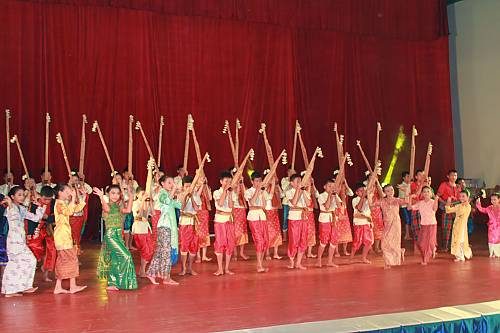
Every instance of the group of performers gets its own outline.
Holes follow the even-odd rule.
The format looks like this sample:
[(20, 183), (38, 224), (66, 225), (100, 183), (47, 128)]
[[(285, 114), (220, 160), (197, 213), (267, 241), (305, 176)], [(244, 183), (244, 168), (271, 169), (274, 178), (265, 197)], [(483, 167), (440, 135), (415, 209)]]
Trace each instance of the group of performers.
[[(24, 186), (16, 186), (11, 171), (5, 173), (5, 184), (1, 186), (0, 261), (2, 268), (2, 292), (7, 298), (37, 291), (33, 284), (38, 262), (45, 282), (55, 278), (54, 294), (78, 293), (87, 287), (77, 284), (82, 230), (87, 219), (89, 194), (100, 198), (105, 229), (97, 270), (98, 278), (106, 280), (108, 291), (129, 290), (138, 288), (137, 277), (146, 278), (153, 284), (179, 285), (171, 276), (172, 266), (180, 261), (180, 275), (197, 275), (193, 264), (212, 261), (206, 250), (210, 245), (210, 224), (212, 220), (215, 239), (213, 246), (217, 264), (215, 276), (235, 274), (230, 267), (233, 260), (250, 260), (245, 248), (251, 234), (256, 253), (255, 268), (258, 273), (268, 272), (267, 260), (282, 260), (279, 248), (287, 241), (288, 268), (306, 270), (305, 258), (313, 258), (316, 267), (323, 267), (323, 255), (328, 246), (326, 266), (336, 267), (335, 258), (349, 255), (349, 262), (354, 262), (356, 253), (361, 249), (361, 262), (369, 264), (368, 254), (372, 251), (382, 254), (386, 269), (403, 264), (406, 250), (402, 246), (402, 223), (406, 226), (404, 239), (413, 239), (415, 253), (420, 255), (422, 265), (427, 265), (436, 255), (438, 249), (437, 220), (441, 219), (440, 251), (452, 253), (457, 263), (473, 257), (468, 238), (468, 221), (470, 217), (472, 200), (479, 211), (488, 215), (488, 241), (490, 257), (500, 258), (500, 195), (495, 193), (491, 195), (491, 204), (484, 209), (479, 198), (473, 199), (462, 183), (457, 181), (457, 172), (451, 169), (435, 194), (429, 176), (430, 144), (424, 169), (414, 171), (414, 134), (412, 138), (412, 161), (410, 171), (402, 173), (402, 182), (396, 186), (379, 183), (380, 165), (378, 155), (380, 124), (377, 125), (376, 159), (371, 166), (358, 140), (357, 144), (368, 170), (366, 179), (351, 188), (346, 180), (345, 168), (352, 163), (349, 153), (342, 151), (343, 140), (335, 128), (340, 169), (319, 188), (312, 177), (316, 159), (322, 157), (322, 150), (317, 147), (309, 160), (297, 122), (292, 160), (285, 177), (279, 181), (276, 171), (280, 162), (287, 164), (287, 155), (284, 149), (276, 159), (266, 137), (264, 123), (259, 132), (264, 135), (269, 170), (250, 172), (250, 183), (245, 183), (244, 170), (254, 154), (252, 148), (240, 161), (237, 136), (233, 141), (227, 122), (223, 131), (228, 134), (235, 167), (220, 173), (218, 188), (212, 192), (204, 172), (204, 165), (210, 161), (209, 154), (201, 155), (191, 116), (188, 120), (187, 143), (193, 137), (199, 166), (192, 176), (187, 173), (187, 154), (175, 177), (165, 175), (151, 153), (147, 166), (146, 184), (141, 188), (134, 179), (130, 166), (121, 174), (115, 173), (100, 130), (99, 134), (112, 170), (112, 183), (104, 189), (92, 188), (86, 183), (81, 170), (70, 171), (68, 183), (52, 184), (50, 171), (46, 167), (41, 174), (41, 182), (37, 184), (26, 172)], [(301, 145), (306, 170), (298, 174), (294, 169), (296, 141)], [(141, 264), (136, 268), (131, 251), (138, 251)], [(69, 279), (69, 289), (64, 288), (62, 282)], [(59, 140), (66, 161), (64, 146)]]

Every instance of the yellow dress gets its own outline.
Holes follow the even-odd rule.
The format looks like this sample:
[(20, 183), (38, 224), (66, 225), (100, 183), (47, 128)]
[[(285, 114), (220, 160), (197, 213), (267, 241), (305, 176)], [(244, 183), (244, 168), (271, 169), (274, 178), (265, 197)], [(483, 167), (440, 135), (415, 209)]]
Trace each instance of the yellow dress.
[(54, 240), (55, 246), (57, 251), (72, 249), (73, 247), (73, 240), (71, 234), (71, 227), (69, 221), (69, 217), (76, 212), (81, 211), (85, 205), (85, 201), (83, 201), (78, 204), (71, 203), (67, 204), (65, 201), (57, 199), (55, 205), (54, 211), (55, 219)]
[(468, 218), (471, 211), (471, 207), (469, 203), (465, 203), (463, 204), (459, 204), (452, 207), (446, 205), (446, 213), (455, 213), (456, 215), (454, 220), (451, 243), (451, 254), (462, 260), (466, 259), (470, 259), (472, 256), (472, 251), (469, 245), (468, 239), (467, 224)]

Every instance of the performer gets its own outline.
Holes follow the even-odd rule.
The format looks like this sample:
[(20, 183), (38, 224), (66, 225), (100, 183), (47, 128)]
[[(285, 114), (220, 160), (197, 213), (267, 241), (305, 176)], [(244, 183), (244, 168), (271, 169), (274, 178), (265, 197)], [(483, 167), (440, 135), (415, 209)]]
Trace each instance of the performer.
[(85, 205), (82, 210), (76, 211), (71, 215), (69, 220), (70, 222), (72, 237), (76, 247), (77, 251), (77, 255), (82, 255), (81, 246), (81, 239), (83, 227), (86, 222), (88, 215), (88, 195), (93, 192), (89, 185), (82, 182), (76, 171), (73, 171), (68, 184), (70, 187), (76, 189), (77, 203), (81, 202), (85, 202)]
[(446, 213), (445, 209), (445, 205), (449, 198), (453, 201), (457, 201), (459, 196), (460, 190), (456, 185), (457, 175), (458, 175), (456, 170), (449, 170), (447, 174), (447, 181), (441, 183), (438, 188), (437, 194), (440, 199), (441, 219), (442, 234), (440, 248), (447, 253), (450, 245), (451, 235), (453, 227), (453, 222), (455, 218), (455, 213)]
[[(278, 208), (275, 204), (276, 201), (279, 206), (279, 201), (284, 195), (281, 189), (278, 184), (278, 180), (276, 178), (271, 181), (275, 182), (273, 197), (269, 196), (266, 201), (266, 205), (265, 209), (267, 222), (269, 243), (269, 247), (267, 251), (267, 258), (265, 259), (271, 260), (269, 249), (273, 247), (273, 259), (279, 260), (283, 258), (279, 254), (279, 246), (282, 245), (282, 236), (279, 217), (278, 212)], [(271, 183), (268, 186), (269, 193), (273, 193), (271, 191)]]
[(374, 202), (375, 205), (381, 208), (384, 228), (381, 242), (381, 246), (385, 265), (384, 269), (389, 269), (393, 266), (398, 266), (404, 263), (405, 248), (401, 248), (401, 220), (399, 214), (399, 210), (401, 206), (406, 206), (407, 200), (396, 198), (394, 196), (394, 188), (390, 185), (385, 185), (383, 190), (385, 197)]
[(490, 258), (500, 258), (500, 194), (494, 193), (490, 196), (491, 204), (487, 208), (483, 208), (479, 197), (476, 201), (476, 207), (482, 214), (487, 214), (489, 218), (488, 225), (488, 238), (489, 254)]
[(472, 251), (469, 245), (467, 229), (467, 220), (471, 211), (471, 206), (469, 203), (469, 196), (468, 192), (463, 191), (458, 195), (459, 203), (455, 205), (452, 205), (452, 198), (449, 197), (446, 204), (445, 209), (446, 214), (455, 213), (455, 219), (453, 222), (453, 226), (451, 242), (451, 254), (455, 256), (455, 262), (465, 261), (465, 259), (470, 259), (472, 256)]
[[(6, 207), (4, 205), (0, 205), (0, 279), (2, 278), (4, 269), (7, 264), (8, 260), (6, 245), (6, 243), (8, 232), (8, 223), (7, 219), (5, 215), (5, 211)], [(0, 202), (2, 202), (6, 196), (0, 192)]]
[(147, 271), (147, 278), (154, 284), (158, 284), (155, 278), (161, 278), (166, 285), (178, 285), (178, 283), (171, 278), (171, 266), (177, 262), (178, 256), (178, 233), (175, 212), (176, 208), (180, 210), (181, 206), (180, 202), (174, 200), (175, 194), (177, 190), (175, 186), (173, 178), (165, 175), (159, 179), (160, 188), (157, 201), (158, 207), (161, 212), (157, 227), (157, 238), (155, 250), (153, 258)]
[(319, 195), (319, 194), (315, 186), (313, 178), (310, 178), (310, 184), (308, 187), (308, 194), (311, 199), (307, 207), (307, 215), (308, 235), (307, 244), (308, 242), (307, 258), (316, 258), (317, 256), (312, 253), (312, 249), (316, 244), (316, 225), (314, 214), (315, 201)]
[(197, 212), (198, 219), (199, 225), (196, 231), (199, 242), (199, 247), (196, 261), (197, 263), (204, 262), (209, 262), (213, 259), (207, 256), (207, 249), (210, 245), (209, 222), (210, 217), (209, 212), (211, 209), (210, 201), (212, 200), (212, 193), (205, 176), (200, 180), (201, 184), (199, 186), (203, 187), (201, 194), (201, 199), (202, 205)]
[[(233, 275), (234, 274), (229, 268), (231, 257), (235, 247), (235, 237), (234, 224), (232, 220), (232, 210), (234, 206), (235, 196), (230, 186), (232, 178), (231, 174), (226, 171), (221, 173), (220, 177), (220, 183), (221, 187), (213, 193), (216, 210), (214, 221), (215, 240), (214, 249), (217, 259), (218, 268), (214, 275), (219, 276), (225, 274)], [(223, 257), (225, 253), (225, 266), (223, 266)]]
[(418, 245), (422, 259), (421, 265), (427, 265), (431, 258), (434, 258), (437, 244), (436, 243), (437, 222), (435, 214), (438, 208), (439, 198), (432, 199), (432, 189), (426, 185), (422, 190), (422, 199), (412, 205), (408, 205), (408, 209), (413, 210), (418, 210), (421, 217), (421, 228), (419, 232), (417, 245)]
[[(187, 175), (188, 175), (188, 173), (186, 169), (185, 169), (183, 165), (179, 165), (177, 168), (177, 176), (173, 178), (176, 191), (176, 195), (180, 193), (181, 192), (183, 187), (182, 182), (183, 177)], [(176, 219), (177, 223), (179, 222), (180, 214), (180, 209), (175, 208)]]
[(200, 196), (203, 188), (199, 186), (198, 191), (191, 193), (189, 191), (193, 181), (193, 176), (183, 176), (183, 189), (178, 200), (182, 203), (179, 223), (180, 245), (181, 260), (182, 264), (182, 271), (178, 274), (182, 276), (189, 274), (193, 276), (197, 275), (192, 266), (199, 248), (198, 237), (196, 231), (199, 223), (198, 221), (197, 212), (202, 204)]
[[(408, 171), (404, 171), (402, 174), (402, 183), (398, 185), (398, 198), (405, 200), (408, 200), (411, 192), (411, 177)], [(412, 239), (410, 234), (411, 218), (410, 212), (407, 208), (407, 204), (400, 207), (400, 214), (401, 218), (405, 224), (405, 235), (404, 240), (410, 240)]]
[(335, 256), (340, 258), (340, 254), (339, 249), (341, 244), (342, 246), (344, 256), (350, 256), (350, 252), (347, 251), (348, 245), (352, 243), (352, 233), (351, 224), (347, 209), (347, 196), (353, 196), (354, 194), (347, 184), (344, 178), (344, 183), (341, 187), (340, 191), (339, 196), (341, 200), (337, 205), (338, 205), (335, 211), (335, 217), (336, 215), (338, 233), (339, 233), (338, 245), (336, 248), (336, 252)]
[(112, 184), (107, 189), (107, 197), (105, 197), (103, 191), (95, 187), (93, 189), (93, 193), (99, 197), (101, 202), (103, 213), (103, 218), (106, 229), (99, 257), (97, 268), (97, 275), (99, 279), (106, 279), (107, 283), (107, 290), (111, 291), (115, 291), (123, 289), (137, 289), (137, 283), (134, 264), (132, 257), (129, 251), (126, 247), (122, 236), (124, 215), (131, 213), (133, 195), (131, 186), (127, 190), (129, 199), (125, 205), (120, 185)]
[[(410, 185), (410, 195), (413, 202), (419, 201), (423, 199), (421, 193), (423, 186), (429, 186), (425, 181), (425, 176), (423, 170), (416, 170), (414, 179)], [(419, 251), (418, 248), (418, 236), (420, 232), (421, 224), (421, 216), (419, 210), (411, 210), (411, 230), (413, 235), (414, 245), (414, 255), (417, 255)]]
[(141, 257), (141, 263), (138, 275), (141, 277), (147, 277), (146, 272), (146, 267), (152, 258), (154, 250), (151, 235), (151, 227), (148, 221), (148, 217), (150, 212), (150, 200), (148, 195), (142, 188), (138, 187), (136, 190), (136, 194), (135, 199), (132, 204), (132, 212), (134, 216), (134, 222), (132, 225), (132, 234), (133, 240)]
[(289, 210), (288, 221), (289, 225), (288, 254), (290, 262), (288, 268), (296, 268), (304, 270), (307, 268), (302, 265), (302, 260), (307, 248), (308, 229), (307, 208), (311, 201), (308, 193), (305, 187), (301, 187), (301, 176), (297, 174), (290, 176), (290, 184), (291, 188), (287, 191), (285, 193), (289, 201)]
[(3, 180), (4, 178), (4, 184), (0, 185), (0, 194), (2, 194), (5, 198), (8, 194), (8, 193), (12, 187), (16, 186), (18, 185), (14, 185), (13, 180), (14, 182), (13, 174), (11, 173), (5, 172), (4, 175)]
[(352, 201), (352, 205), (354, 209), (353, 219), (354, 229), (354, 240), (352, 245), (350, 262), (352, 261), (356, 253), (362, 245), (363, 246), (362, 257), (362, 262), (368, 264), (372, 263), (366, 258), (374, 242), (373, 227), (371, 220), (371, 213), (366, 195), (366, 188), (364, 184), (360, 183), (356, 185), (355, 192), (357, 196)]
[(28, 246), (35, 256), (37, 261), (41, 261), (43, 257), (43, 264), (41, 268), (43, 275), (43, 281), (47, 282), (51, 282), (50, 273), (55, 272), (56, 256), (56, 249), (54, 241), (54, 229), (55, 219), (54, 210), (55, 206), (54, 189), (49, 186), (42, 186), (40, 193), (40, 198), (38, 198), (37, 205), (31, 205), (31, 207), (44, 207), (44, 214), (42, 218), (39, 222), (36, 222), (26, 219), (28, 226)]
[[(251, 176), (253, 186), (245, 191), (245, 199), (247, 200), (249, 207), (247, 218), (250, 228), (256, 250), (257, 262), (257, 272), (260, 273), (267, 272), (269, 269), (264, 267), (263, 262), (264, 256), (269, 246), (269, 239), (267, 223), (265, 211), (266, 200), (270, 197), (269, 193), (262, 189), (262, 176), (260, 172), (254, 171)], [(271, 193), (274, 193), (274, 182), (272, 182)]]
[(237, 260), (238, 254), (238, 246), (239, 248), (239, 253), (240, 257), (244, 260), (248, 260), (249, 258), (244, 252), (245, 246), (248, 242), (248, 225), (246, 208), (245, 193), (246, 189), (242, 178), (239, 182), (235, 190), (235, 198), (233, 209), (233, 213), (235, 233), (235, 247), (234, 256), (233, 260)]
[(44, 169), (42, 169), (40, 176), (41, 181), (40, 182), (36, 184), (36, 191), (39, 193), (42, 187), (46, 185), (51, 187), (54, 188), (55, 188), (57, 184), (53, 183), (52, 182), (52, 176), (50, 168), (46, 173)]
[(38, 288), (33, 286), (33, 282), (36, 268), (36, 259), (26, 244), (26, 239), (24, 227), (24, 219), (28, 218), (34, 221), (39, 221), (43, 214), (43, 208), (38, 208), (35, 214), (28, 212), (26, 208), (22, 205), (25, 199), (23, 190), (19, 185), (10, 189), (7, 197), (3, 198), (1, 205), (7, 205), (6, 211), (6, 215), (9, 226), (9, 230), (6, 241), (7, 245), (7, 253), (9, 260), (5, 268), (2, 278), (2, 288), (1, 292), (7, 297), (22, 296), (22, 293), (34, 293)]
[(319, 234), (320, 244), (318, 250), (318, 258), (317, 267), (322, 267), (322, 256), (327, 245), (329, 245), (327, 266), (332, 267), (338, 267), (333, 261), (333, 259), (338, 243), (339, 234), (337, 226), (338, 221), (337, 221), (335, 213), (337, 206), (340, 206), (341, 200), (339, 196), (335, 193), (334, 186), (334, 180), (328, 179), (324, 186), (324, 191), (318, 196), (318, 201), (320, 209), (319, 219)]
[[(288, 225), (289, 205), (289, 201), (285, 194), (282, 199), (283, 213), (282, 229), (283, 231), (283, 241), (287, 242), (288, 236)], [(281, 183), (281, 188), (284, 193), (285, 193), (291, 188), (290, 185), (290, 177), (296, 173), (292, 168), (288, 168), (290, 169), (287, 169), (287, 177), (282, 178)]]
[[(374, 241), (373, 248), (374, 252), (378, 254), (382, 253), (381, 242), (383, 237), (384, 229), (384, 220), (381, 207), (377, 205), (373, 206), (370, 206), (371, 221), (373, 226), (372, 230), (373, 230)], [(373, 196), (373, 201), (378, 201), (382, 199), (377, 191), (376, 191), (374, 187), (371, 189), (366, 189), (371, 193), (367, 194)]]
[[(87, 286), (77, 286), (76, 279), (79, 275), (79, 266), (76, 247), (73, 242), (69, 217), (77, 211), (82, 210), (85, 205), (85, 201), (76, 204), (77, 196), (76, 191), (71, 189), (67, 184), (58, 184), (55, 189), (56, 199), (54, 212), (55, 218), (54, 241), (57, 253), (55, 268), (56, 279), (57, 279), (54, 291), (54, 294), (69, 293), (76, 293), (84, 290)], [(70, 278), (70, 290), (62, 289), (62, 280)]]

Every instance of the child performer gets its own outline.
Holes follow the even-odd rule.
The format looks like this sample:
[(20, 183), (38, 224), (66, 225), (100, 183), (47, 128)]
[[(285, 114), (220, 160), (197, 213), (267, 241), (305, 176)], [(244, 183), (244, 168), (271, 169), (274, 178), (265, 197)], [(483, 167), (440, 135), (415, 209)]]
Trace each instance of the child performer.
[(372, 246), (374, 241), (373, 230), (373, 226), (371, 220), (371, 213), (366, 194), (366, 189), (363, 183), (356, 184), (355, 193), (357, 195), (352, 201), (352, 205), (354, 209), (353, 219), (354, 229), (354, 240), (352, 244), (351, 255), (350, 261), (352, 261), (356, 253), (362, 245), (363, 246), (362, 257), (362, 263), (372, 264), (367, 258), (368, 253)]
[(197, 215), (199, 224), (196, 230), (199, 243), (199, 249), (197, 253), (196, 263), (205, 262), (209, 262), (213, 259), (207, 256), (207, 249), (210, 245), (209, 222), (210, 217), (209, 212), (211, 210), (211, 206), (210, 202), (212, 199), (212, 193), (210, 187), (208, 186), (206, 177), (200, 180), (201, 184), (202, 190), (200, 198), (202, 203), (200, 210), (197, 211)]
[(318, 196), (318, 201), (320, 209), (319, 219), (319, 234), (320, 244), (318, 250), (318, 258), (317, 267), (322, 267), (322, 256), (327, 245), (329, 244), (328, 259), (327, 266), (332, 267), (338, 267), (333, 263), (333, 259), (338, 243), (338, 237), (339, 235), (337, 227), (337, 222), (335, 212), (337, 205), (340, 205), (341, 200), (335, 192), (334, 187), (334, 180), (328, 179), (324, 186), (324, 191)]
[(198, 191), (191, 193), (189, 191), (193, 181), (193, 176), (183, 176), (183, 189), (180, 195), (180, 202), (182, 203), (179, 223), (180, 245), (180, 249), (182, 265), (182, 270), (179, 275), (183, 276), (187, 274), (194, 276), (198, 274), (192, 269), (192, 265), (198, 251), (199, 247), (198, 237), (196, 231), (198, 223), (197, 211), (198, 211), (202, 203), (200, 197), (203, 187), (198, 187)]
[(8, 196), (8, 194), (11, 188), (15, 186), (18, 186), (13, 183), (14, 180), (13, 175), (12, 173), (4, 172), (4, 184), (0, 185), (0, 195), (1, 193), (4, 197)]
[[(288, 229), (288, 225), (289, 205), (289, 201), (285, 194), (282, 199), (283, 213), (283, 220), (282, 224), (283, 236), (283, 241), (287, 242), (288, 236), (287, 238)], [(281, 183), (281, 188), (284, 193), (290, 189), (290, 177), (296, 173), (293, 169), (289, 168), (287, 171), (287, 177), (282, 178)]]
[(278, 214), (278, 209), (279, 201), (283, 195), (282, 191), (277, 182), (275, 178), (274, 193), (271, 190), (272, 184), (269, 184), (269, 193), (273, 193), (272, 197), (270, 196), (266, 201), (266, 205), (265, 209), (268, 228), (269, 247), (266, 254), (267, 258), (266, 259), (270, 260), (271, 258), (269, 251), (269, 248), (273, 247), (273, 259), (282, 259), (278, 251), (280, 245), (282, 245), (282, 238), (279, 215)]
[[(411, 191), (411, 177), (408, 171), (404, 171), (402, 174), (402, 183), (397, 186), (398, 190), (398, 198), (405, 200), (409, 198)], [(405, 224), (405, 235), (404, 240), (411, 240), (410, 230), (411, 222), (411, 217), (410, 212), (407, 207), (407, 205), (400, 206), (400, 215), (402, 219)]]
[(336, 249), (336, 256), (340, 257), (339, 248), (341, 244), (342, 246), (344, 255), (349, 256), (350, 254), (347, 250), (348, 243), (352, 243), (352, 234), (351, 225), (349, 217), (347, 210), (347, 196), (353, 196), (354, 194), (347, 184), (344, 178), (344, 182), (341, 186), (341, 189), (339, 195), (341, 201), (337, 203), (337, 207), (335, 213), (337, 223), (336, 223), (338, 231), (339, 236), (338, 241), (338, 245)]
[(116, 291), (122, 289), (137, 289), (137, 283), (134, 264), (132, 257), (129, 251), (126, 247), (122, 236), (124, 215), (131, 213), (133, 193), (129, 186), (128, 191), (129, 199), (125, 207), (120, 185), (112, 184), (107, 189), (107, 199), (104, 195), (103, 191), (94, 187), (93, 191), (100, 199), (103, 211), (103, 217), (106, 229), (97, 267), (97, 274), (99, 279), (106, 279), (107, 283), (107, 290), (112, 291)]
[[(231, 174), (228, 172), (222, 172), (220, 176), (220, 181), (221, 187), (213, 193), (216, 210), (214, 221), (215, 241), (214, 248), (217, 259), (218, 268), (214, 275), (219, 276), (225, 273), (231, 275), (235, 274), (228, 269), (233, 251), (234, 253), (235, 243), (235, 239), (234, 224), (232, 220), (232, 210), (234, 206), (235, 196), (230, 186), (232, 178)], [(225, 266), (223, 266), (223, 257), (225, 253)]]
[(235, 233), (235, 245), (234, 260), (237, 260), (238, 254), (238, 246), (239, 248), (239, 254), (243, 260), (248, 260), (249, 258), (244, 252), (245, 245), (248, 243), (248, 225), (246, 208), (245, 193), (246, 189), (242, 178), (238, 184), (235, 190), (235, 194), (234, 194), (236, 198), (234, 202), (233, 213)]
[(489, 256), (492, 258), (500, 258), (500, 193), (493, 193), (490, 198), (491, 201), (491, 205), (485, 208), (482, 207), (481, 202), (479, 197), (476, 201), (476, 208), (482, 213), (487, 214), (489, 218), (488, 225), (488, 236)]
[(68, 185), (76, 190), (77, 196), (77, 202), (85, 202), (85, 205), (82, 210), (77, 211), (72, 215), (70, 217), (70, 221), (72, 236), (74, 242), (77, 249), (77, 254), (80, 255), (82, 254), (81, 249), (81, 237), (83, 226), (88, 216), (88, 196), (91, 192), (87, 192), (88, 190), (75, 171), (70, 178)]
[[(414, 181), (411, 182), (410, 187), (410, 195), (412, 199), (418, 201), (423, 199), (421, 195), (422, 188), (428, 184), (424, 184), (425, 180), (425, 176), (423, 170), (416, 170), (415, 174)], [(411, 210), (411, 229), (413, 236), (414, 251), (414, 255), (417, 255), (418, 251), (418, 236), (420, 232), (421, 224), (421, 216), (419, 210)]]
[(158, 284), (155, 278), (161, 278), (166, 285), (178, 285), (178, 283), (171, 278), (171, 267), (177, 262), (178, 256), (178, 233), (175, 212), (176, 208), (180, 210), (181, 203), (173, 199), (177, 190), (174, 184), (173, 178), (165, 175), (158, 180), (161, 187), (158, 195), (157, 204), (158, 209), (162, 212), (158, 221), (157, 230), (157, 238), (155, 251), (150, 265), (147, 272), (148, 279), (154, 284)]
[(451, 242), (451, 254), (455, 256), (455, 262), (465, 261), (465, 259), (470, 259), (472, 256), (472, 251), (469, 245), (467, 229), (467, 221), (471, 210), (471, 206), (469, 203), (469, 193), (463, 190), (459, 195), (459, 203), (453, 206), (452, 205), (452, 198), (449, 196), (445, 209), (446, 214), (455, 213), (455, 218), (453, 222), (453, 226)]
[(52, 183), (52, 177), (50, 168), (46, 173), (43, 168), (40, 175), (40, 177), (41, 181), (38, 183), (36, 183), (36, 191), (39, 193), (42, 187), (45, 186), (49, 186), (53, 188), (56, 188), (54, 187), (58, 184)]
[[(381, 245), (381, 241), (383, 237), (384, 227), (384, 220), (381, 207), (377, 205), (370, 207), (371, 221), (373, 226), (372, 231), (373, 229), (374, 243), (373, 248), (374, 252), (378, 254), (382, 253)], [(373, 195), (373, 200), (376, 201), (381, 200), (379, 192), (375, 189), (376, 185), (371, 188), (366, 190), (370, 193), (367, 195)]]
[(285, 194), (289, 201), (289, 210), (288, 221), (289, 225), (288, 254), (290, 262), (288, 268), (296, 268), (304, 270), (307, 268), (301, 264), (307, 247), (308, 229), (307, 208), (311, 201), (305, 187), (301, 187), (301, 177), (298, 173), (290, 177), (290, 183), (291, 187)]
[(9, 230), (6, 241), (7, 247), (7, 253), (9, 260), (5, 268), (2, 278), (2, 287), (1, 291), (6, 297), (19, 296), (23, 295), (19, 293), (34, 293), (38, 288), (33, 286), (33, 282), (36, 268), (36, 259), (26, 244), (26, 239), (24, 225), (24, 219), (27, 218), (34, 221), (38, 221), (43, 215), (43, 208), (39, 207), (35, 214), (29, 212), (22, 204), (25, 198), (23, 189), (19, 186), (15, 186), (9, 190), (8, 196), (3, 199), (1, 204), (7, 206), (6, 211), (6, 215), (9, 226)]
[(142, 188), (138, 187), (136, 190), (136, 195), (132, 205), (132, 212), (134, 216), (134, 222), (132, 225), (132, 233), (133, 239), (141, 258), (141, 263), (138, 276), (142, 277), (147, 277), (146, 272), (146, 266), (151, 261), (154, 251), (151, 236), (151, 227), (148, 221), (148, 218), (150, 210), (150, 199), (147, 193)]
[[(7, 264), (8, 260), (6, 245), (6, 243), (8, 232), (8, 223), (7, 219), (5, 215), (5, 211), (6, 207), (4, 205), (0, 205), (0, 279), (2, 278), (4, 269)], [(5, 196), (3, 193), (0, 193), (0, 202), (4, 201)]]
[(437, 194), (439, 198), (441, 204), (440, 208), (442, 209), (441, 222), (442, 231), (441, 244), (441, 248), (445, 252), (449, 250), (451, 236), (453, 227), (453, 222), (455, 218), (455, 213), (447, 213), (445, 209), (445, 205), (450, 197), (452, 202), (458, 200), (459, 194), (461, 190), (456, 184), (457, 176), (458, 175), (456, 170), (449, 170), (447, 174), (447, 181), (441, 183), (438, 188)]
[(389, 269), (393, 266), (400, 266), (404, 261), (405, 248), (401, 248), (401, 220), (399, 214), (400, 206), (406, 205), (408, 201), (403, 199), (395, 198), (394, 195), (394, 188), (390, 185), (387, 185), (383, 187), (384, 197), (373, 204), (381, 208), (384, 228), (382, 236), (381, 245), (385, 265), (384, 269)]
[(316, 229), (314, 211), (316, 200), (319, 194), (315, 186), (313, 178), (310, 178), (311, 182), (308, 188), (308, 194), (311, 199), (307, 207), (308, 236), (307, 243), (308, 243), (307, 258), (317, 258), (312, 252), (313, 247), (316, 245)]
[(159, 182), (159, 179), (164, 176), (164, 173), (160, 171), (156, 171), (154, 175), (154, 183), (151, 190), (152, 194), (152, 202), (153, 200), (152, 206), (153, 206), (151, 218), (152, 234), (152, 244), (153, 252), (156, 248), (157, 236), (157, 227), (159, 220), (161, 216), (161, 212), (160, 203), (158, 202), (158, 198), (160, 191), (162, 187)]
[[(254, 243), (256, 249), (257, 263), (257, 273), (267, 272), (269, 270), (263, 266), (263, 262), (264, 256), (269, 246), (269, 239), (266, 216), (264, 209), (265, 209), (266, 201), (269, 197), (269, 193), (262, 189), (262, 176), (260, 172), (254, 171), (251, 176), (253, 186), (245, 191), (245, 199), (247, 200), (249, 207), (247, 218), (251, 230)], [(272, 194), (274, 191), (274, 182), (271, 188)]]
[[(85, 205), (85, 201), (76, 204), (77, 196), (76, 191), (71, 189), (67, 184), (60, 184), (55, 187), (56, 199), (54, 212), (55, 218), (54, 241), (57, 253), (55, 268), (56, 279), (57, 279), (54, 291), (54, 294), (69, 293), (76, 293), (84, 290), (87, 286), (77, 286), (76, 279), (79, 275), (79, 264), (77, 254), (77, 250), (73, 242), (69, 217), (76, 211), (82, 210)], [(69, 291), (62, 288), (62, 280), (70, 279), (70, 287)]]
[(436, 246), (437, 221), (435, 214), (438, 208), (439, 198), (432, 199), (432, 189), (426, 185), (422, 190), (422, 200), (419, 201), (412, 205), (408, 205), (408, 209), (413, 210), (418, 210), (421, 217), (421, 228), (419, 232), (417, 245), (422, 258), (421, 265), (427, 265), (430, 259), (435, 256)]

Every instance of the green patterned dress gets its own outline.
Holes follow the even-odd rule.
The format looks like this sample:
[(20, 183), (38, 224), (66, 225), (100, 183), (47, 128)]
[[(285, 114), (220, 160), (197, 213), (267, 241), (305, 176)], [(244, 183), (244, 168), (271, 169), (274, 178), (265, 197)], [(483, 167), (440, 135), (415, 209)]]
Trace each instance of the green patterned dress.
[(129, 251), (126, 247), (122, 237), (122, 228), (124, 215), (121, 211), (121, 206), (115, 203), (109, 203), (110, 211), (103, 215), (106, 229), (97, 268), (97, 274), (100, 279), (106, 279), (109, 287), (115, 287), (119, 289), (137, 289), (137, 283), (134, 263), (131, 255)]

